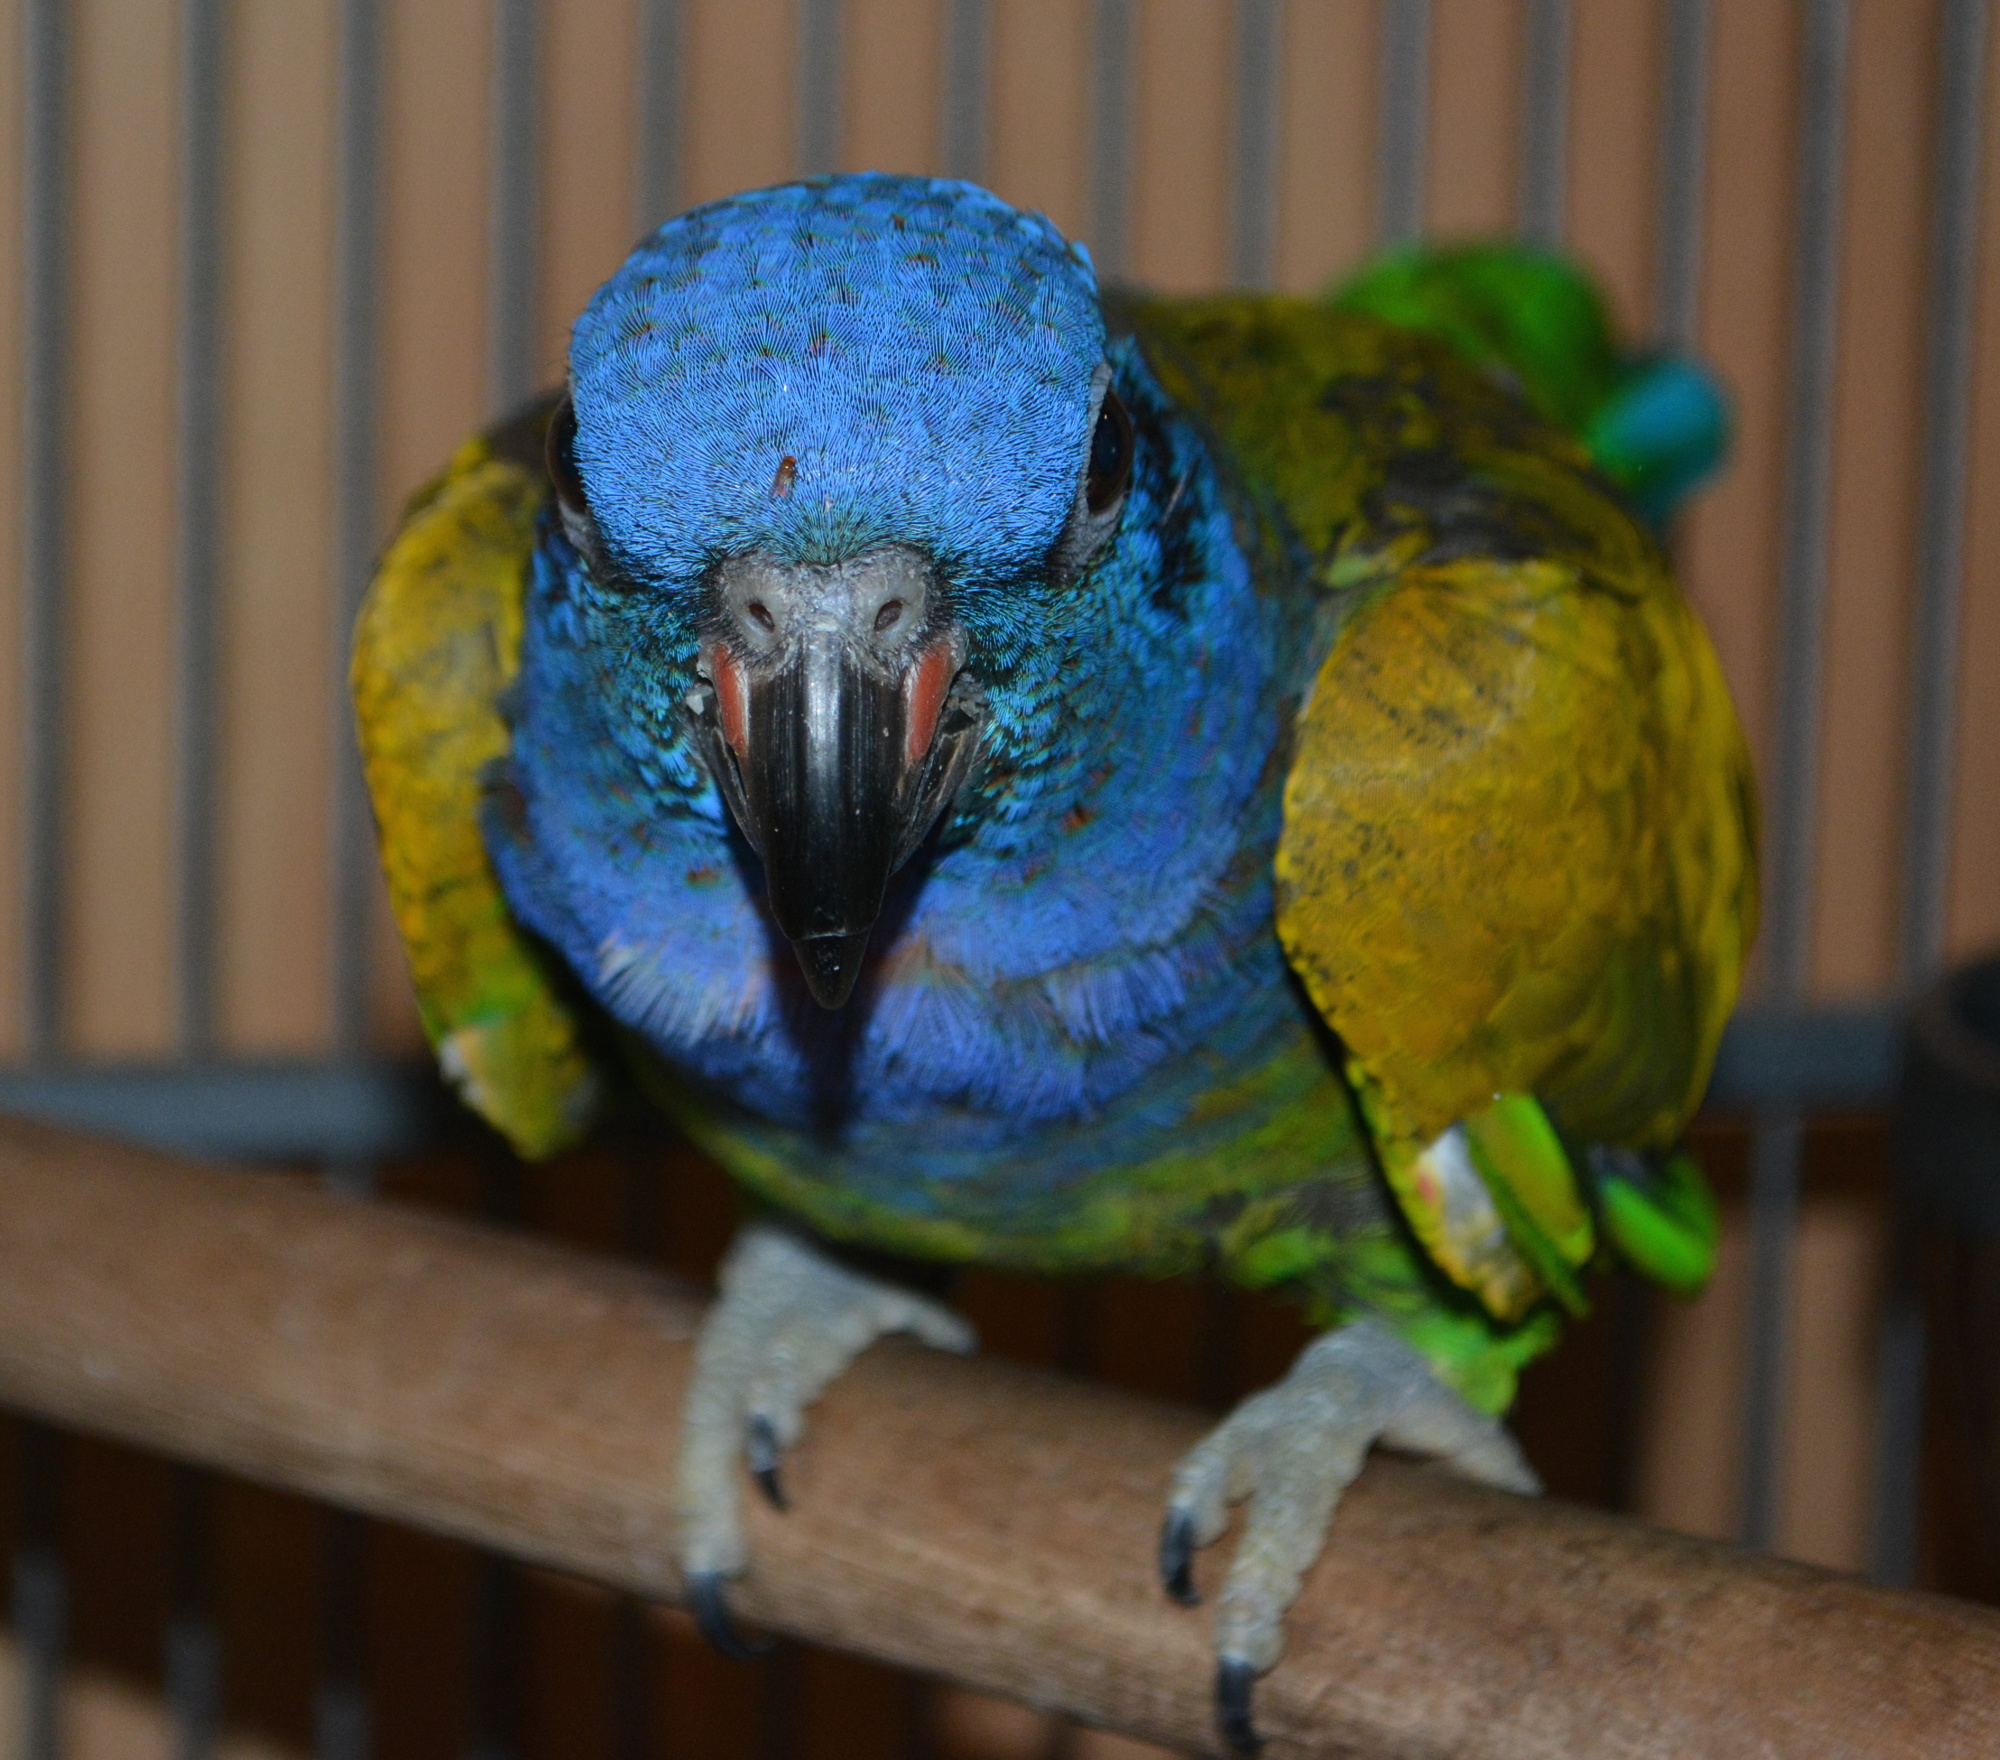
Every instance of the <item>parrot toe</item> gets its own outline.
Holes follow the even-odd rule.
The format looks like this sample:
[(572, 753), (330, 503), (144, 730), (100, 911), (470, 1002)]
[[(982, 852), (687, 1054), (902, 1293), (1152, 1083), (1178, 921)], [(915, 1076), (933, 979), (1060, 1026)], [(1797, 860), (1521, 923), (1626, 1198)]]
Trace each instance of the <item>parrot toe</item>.
[(1160, 1550), (1161, 1575), (1174, 1599), (1192, 1603), (1191, 1553), (1221, 1537), (1231, 1504), (1248, 1500), (1247, 1515), (1218, 1603), (1215, 1631), (1219, 1661), (1216, 1696), (1219, 1730), (1232, 1751), (1252, 1755), (1259, 1741), (1250, 1717), (1251, 1686), (1283, 1653), (1282, 1619), (1323, 1546), (1338, 1499), (1358, 1475), (1370, 1447), (1378, 1441), (1438, 1458), (1455, 1473), (1502, 1488), (1533, 1494), (1540, 1486), (1511, 1435), (1439, 1379), (1427, 1359), (1385, 1325), (1362, 1319), (1324, 1334), (1305, 1349), (1281, 1382), (1248, 1398), (1182, 1460), (1173, 1475)]
[(767, 1500), (781, 1512), (789, 1506), (778, 1471), (783, 1452), (802, 1435), (806, 1408), (868, 1345), (890, 1332), (907, 1331), (934, 1347), (965, 1354), (975, 1348), (975, 1336), (967, 1321), (936, 1301), (851, 1268), (798, 1232), (761, 1221), (742, 1230), (721, 1267), (720, 1296), (704, 1320), (696, 1347), (694, 1376), (684, 1404), (675, 1501), (678, 1556), (698, 1626), (720, 1652), (733, 1657), (758, 1654), (735, 1633), (722, 1587), (747, 1566), (740, 1507), (740, 1472), (746, 1467)]
[(750, 1421), (746, 1449), (747, 1460), (753, 1478), (769, 1504), (778, 1511), (785, 1512), (789, 1508), (779, 1473), (779, 1462), (782, 1452), (775, 1426), (768, 1416), (759, 1411)]
[(1167, 1594), (1183, 1606), (1199, 1605), (1200, 1597), (1193, 1584), (1192, 1566), (1196, 1543), (1194, 1522), (1186, 1511), (1170, 1509), (1162, 1527), (1158, 1556), (1161, 1579)]
[(712, 1648), (729, 1660), (745, 1662), (756, 1660), (770, 1653), (775, 1645), (769, 1640), (747, 1640), (742, 1634), (727, 1606), (725, 1580), (719, 1572), (703, 1572), (690, 1574), (687, 1584), (690, 1611), (698, 1629)]
[(1218, 1729), (1231, 1752), (1248, 1758), (1258, 1755), (1264, 1746), (1263, 1739), (1255, 1729), (1252, 1713), (1254, 1686), (1258, 1671), (1248, 1661), (1224, 1656), (1218, 1663), (1215, 1685), (1215, 1700)]

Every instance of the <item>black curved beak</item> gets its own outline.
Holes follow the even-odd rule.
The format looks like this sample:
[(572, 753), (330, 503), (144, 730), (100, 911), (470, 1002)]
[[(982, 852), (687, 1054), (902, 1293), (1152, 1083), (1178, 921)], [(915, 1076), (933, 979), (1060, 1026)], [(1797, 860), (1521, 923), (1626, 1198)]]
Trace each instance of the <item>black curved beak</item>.
[(697, 742), (742, 832), (763, 861), (773, 916), (794, 947), (812, 994), (823, 1007), (838, 1008), (850, 997), (889, 880), (927, 834), (972, 766), (986, 699), (964, 668), (964, 632), (944, 609), (929, 562), (912, 550), (894, 547), (828, 567), (785, 564), (756, 554), (731, 560), (720, 573), (720, 605), (701, 644), (700, 682), (686, 700)]

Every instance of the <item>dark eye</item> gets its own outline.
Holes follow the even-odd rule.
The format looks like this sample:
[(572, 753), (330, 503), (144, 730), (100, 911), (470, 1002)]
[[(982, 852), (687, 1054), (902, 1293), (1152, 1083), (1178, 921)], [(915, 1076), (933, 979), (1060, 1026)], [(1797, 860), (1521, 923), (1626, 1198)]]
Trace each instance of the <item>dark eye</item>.
[(557, 500), (566, 512), (579, 518), (588, 516), (588, 504), (575, 456), (577, 424), (571, 396), (565, 391), (553, 414), (546, 434), (545, 455), (547, 468)]
[(1091, 515), (1101, 515), (1113, 506), (1123, 492), (1130, 474), (1133, 452), (1133, 427), (1128, 413), (1114, 391), (1107, 387), (1093, 434), (1085, 485), (1085, 503)]

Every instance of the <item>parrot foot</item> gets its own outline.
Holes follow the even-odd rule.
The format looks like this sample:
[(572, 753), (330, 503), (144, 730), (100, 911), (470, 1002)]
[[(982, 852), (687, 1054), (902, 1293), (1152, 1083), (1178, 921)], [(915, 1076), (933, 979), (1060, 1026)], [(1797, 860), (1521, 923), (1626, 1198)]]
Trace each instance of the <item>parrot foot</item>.
[(1307, 1570), (1322, 1549), (1337, 1500), (1359, 1474), (1368, 1449), (1378, 1441), (1436, 1458), (1465, 1478), (1526, 1494), (1539, 1493), (1539, 1482), (1514, 1440), (1498, 1421), (1479, 1412), (1440, 1380), (1425, 1357), (1379, 1321), (1360, 1320), (1325, 1333), (1304, 1350), (1281, 1382), (1245, 1400), (1180, 1462), (1174, 1473), (1160, 1546), (1160, 1569), (1167, 1593), (1186, 1604), (1195, 1601), (1190, 1568), (1193, 1552), (1223, 1535), (1230, 1503), (1248, 1499), (1250, 1509), (1216, 1609), (1217, 1715), (1220, 1732), (1232, 1753), (1254, 1756), (1262, 1745), (1252, 1719), (1252, 1685), (1283, 1652), (1282, 1622)]
[(742, 1229), (720, 1268), (720, 1297), (704, 1319), (696, 1346), (694, 1376), (684, 1403), (675, 1502), (678, 1559), (700, 1629), (725, 1656), (758, 1654), (735, 1630), (722, 1589), (748, 1563), (740, 1516), (738, 1469), (743, 1464), (774, 1508), (788, 1508), (778, 1470), (783, 1451), (800, 1439), (806, 1408), (871, 1343), (890, 1332), (907, 1331), (940, 1350), (969, 1353), (977, 1337), (966, 1320), (934, 1300), (852, 1269), (793, 1230), (762, 1220)]

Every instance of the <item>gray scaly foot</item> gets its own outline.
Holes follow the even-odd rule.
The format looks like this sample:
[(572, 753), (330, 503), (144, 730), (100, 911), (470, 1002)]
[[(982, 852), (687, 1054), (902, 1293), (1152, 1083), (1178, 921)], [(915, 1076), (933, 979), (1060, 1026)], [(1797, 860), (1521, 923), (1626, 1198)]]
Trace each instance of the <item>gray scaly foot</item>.
[(1305, 1348), (1282, 1381), (1246, 1400), (1182, 1460), (1173, 1475), (1160, 1549), (1161, 1574), (1170, 1595), (1192, 1605), (1191, 1554), (1221, 1537), (1231, 1504), (1248, 1499), (1248, 1512), (1217, 1608), (1217, 1716), (1222, 1735), (1236, 1753), (1252, 1756), (1262, 1746), (1251, 1716), (1252, 1684), (1282, 1654), (1282, 1619), (1323, 1545), (1339, 1497), (1358, 1475), (1368, 1449), (1377, 1442), (1431, 1456), (1468, 1479), (1527, 1494), (1539, 1493), (1539, 1482), (1509, 1432), (1444, 1384), (1424, 1357), (1383, 1324), (1364, 1319), (1330, 1331)]
[(738, 1465), (745, 1462), (769, 1501), (786, 1508), (778, 1471), (781, 1454), (800, 1438), (806, 1408), (870, 1343), (891, 1332), (906, 1331), (937, 1348), (967, 1354), (977, 1345), (971, 1325), (938, 1302), (849, 1268), (800, 1233), (769, 1221), (744, 1227), (721, 1265), (719, 1299), (707, 1314), (697, 1342), (694, 1377), (684, 1405), (675, 1502), (679, 1559), (696, 1619), (712, 1644), (729, 1656), (754, 1656), (729, 1620), (722, 1586), (747, 1564), (740, 1517)]

